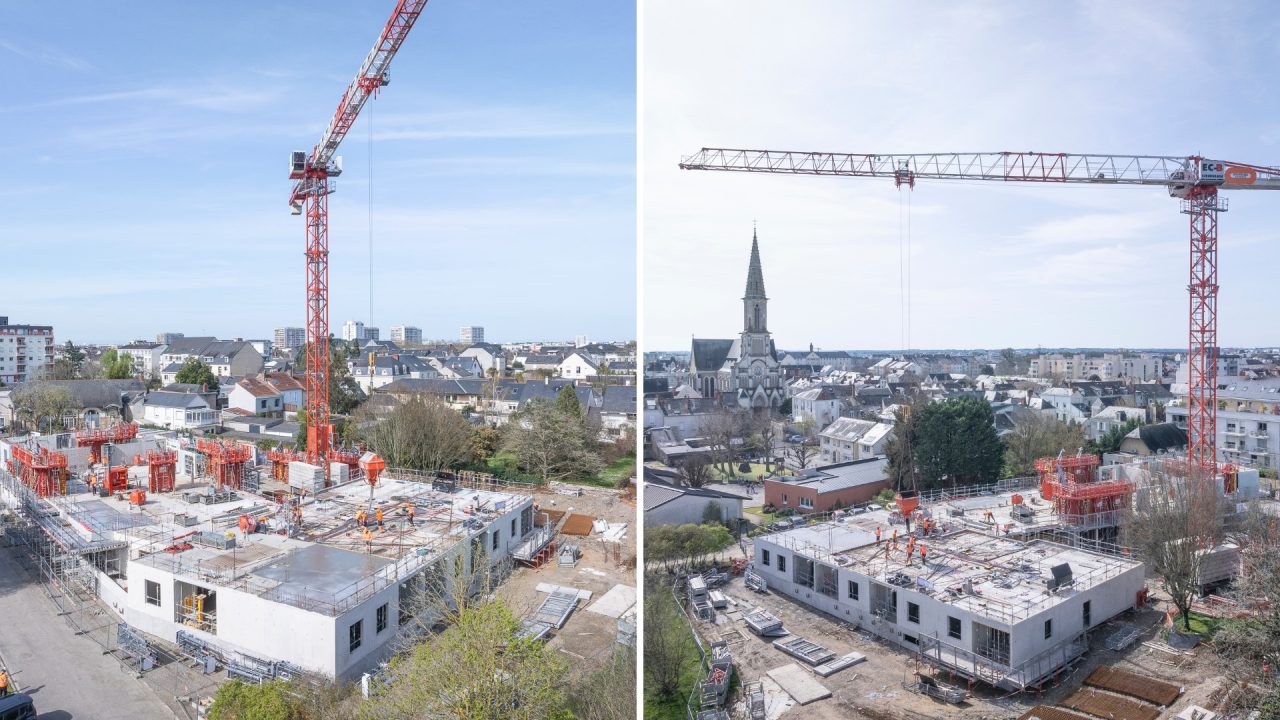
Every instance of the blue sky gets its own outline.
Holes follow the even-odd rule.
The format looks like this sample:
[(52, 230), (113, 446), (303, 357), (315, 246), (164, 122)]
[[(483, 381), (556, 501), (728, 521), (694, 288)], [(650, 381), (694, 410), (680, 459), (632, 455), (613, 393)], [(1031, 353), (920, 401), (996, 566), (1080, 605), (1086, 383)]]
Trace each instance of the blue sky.
[[(166, 331), (262, 338), (278, 325), (304, 325), (303, 224), (287, 210), (289, 150), (312, 148), (390, 13), (393, 2), (330, 2), (0, 4), (0, 153), (7, 169), (0, 178), (0, 246), (6, 267), (0, 312), (15, 322), (53, 324), (59, 341), (115, 342)], [(393, 324), (417, 325), (430, 338), (455, 337), (461, 324), (484, 325), (489, 339), (632, 338), (635, 332), (635, 11), (632, 2), (431, 1), (391, 66), (391, 84), (368, 106), (340, 150), (346, 169), (331, 200), (331, 329), (348, 319), (372, 320), (385, 334)], [(369, 122), (373, 121), (373, 286), (371, 319), (368, 238)]]
[[(873, 2), (725, 0), (696, 3), (649, 0), (644, 13), (644, 348), (687, 350), (690, 336), (731, 337), (741, 330), (741, 306), (753, 221), (758, 221), (772, 332), (782, 348), (901, 348), (899, 216), (908, 200), (889, 181), (855, 178), (814, 178), (679, 171), (678, 159), (704, 146), (866, 153), (1024, 151), (1208, 156), (1241, 162), (1280, 165), (1280, 97), (1273, 91), (1280, 64), (1280, 16), (1269, 2), (1237, 2), (1212, 13), (1196, 2)], [(1043, 187), (920, 181), (911, 196), (911, 346), (927, 348), (1071, 346), (1186, 347), (1188, 226), (1176, 202), (1155, 188)], [(1235, 192), (1220, 230), (1220, 339), (1223, 345), (1280, 344), (1270, 293), (1280, 261), (1280, 192)]]

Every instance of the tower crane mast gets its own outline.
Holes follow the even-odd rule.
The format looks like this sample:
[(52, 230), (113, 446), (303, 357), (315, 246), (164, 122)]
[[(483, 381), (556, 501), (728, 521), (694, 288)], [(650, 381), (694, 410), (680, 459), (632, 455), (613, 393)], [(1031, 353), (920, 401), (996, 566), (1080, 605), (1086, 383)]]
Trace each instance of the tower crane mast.
[(310, 463), (323, 465), (328, 476), (332, 434), (329, 391), (330, 365), (328, 290), (329, 282), (327, 196), (333, 191), (329, 179), (341, 174), (341, 162), (335, 153), (367, 101), (389, 82), (389, 65), (426, 5), (427, 0), (397, 0), (396, 6), (356, 76), (345, 90), (335, 113), (320, 140), (310, 152), (294, 151), (290, 157), (289, 178), (296, 181), (288, 200), (292, 213), (305, 215), (306, 239), (306, 364), (307, 458)]
[(1217, 396), (1217, 297), (1218, 293), (1217, 260), (1218, 215), (1227, 209), (1226, 199), (1219, 197), (1220, 190), (1280, 190), (1280, 168), (1211, 159), (1199, 156), (1156, 156), (1022, 152), (867, 154), (704, 148), (679, 162), (681, 169), (800, 175), (892, 178), (896, 185), (913, 187), (917, 179), (1105, 185), (1152, 185), (1166, 188), (1170, 196), (1180, 198), (1182, 212), (1188, 215), (1190, 239), (1188, 377), (1188, 460), (1193, 466), (1215, 467)]

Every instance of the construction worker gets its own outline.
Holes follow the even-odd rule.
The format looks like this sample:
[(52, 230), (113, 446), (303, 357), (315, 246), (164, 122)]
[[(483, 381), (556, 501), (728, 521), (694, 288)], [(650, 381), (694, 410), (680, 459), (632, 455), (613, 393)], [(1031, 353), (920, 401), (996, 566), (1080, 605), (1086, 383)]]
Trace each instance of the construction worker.
[(408, 523), (411, 527), (415, 527), (415, 507), (412, 505), (410, 505), (407, 510), (407, 515)]
[(362, 530), (363, 539), (365, 544), (367, 553), (371, 553), (372, 535), (368, 527), (363, 527)]
[(898, 534), (896, 526), (893, 530), (891, 541), (893, 546), (896, 547), (897, 545), (897, 538)]
[(0, 697), (5, 697), (11, 693), (9, 677), (7, 671), (0, 669)]
[(376, 523), (379, 530), (383, 529), (383, 512), (381, 508), (376, 509)]
[(921, 545), (920, 548), (920, 553), (922, 566), (927, 565), (927, 546)]
[(879, 545), (881, 541), (881, 528), (882, 527), (878, 526), (875, 528), (876, 544)]

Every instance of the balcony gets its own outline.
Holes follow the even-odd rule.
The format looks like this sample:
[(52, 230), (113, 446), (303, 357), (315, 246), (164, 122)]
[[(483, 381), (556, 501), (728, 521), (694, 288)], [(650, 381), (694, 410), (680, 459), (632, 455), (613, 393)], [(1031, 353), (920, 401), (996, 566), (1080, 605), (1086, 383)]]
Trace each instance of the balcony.
[(1247, 433), (1242, 428), (1229, 426), (1223, 430), (1223, 435), (1234, 436), (1244, 437)]

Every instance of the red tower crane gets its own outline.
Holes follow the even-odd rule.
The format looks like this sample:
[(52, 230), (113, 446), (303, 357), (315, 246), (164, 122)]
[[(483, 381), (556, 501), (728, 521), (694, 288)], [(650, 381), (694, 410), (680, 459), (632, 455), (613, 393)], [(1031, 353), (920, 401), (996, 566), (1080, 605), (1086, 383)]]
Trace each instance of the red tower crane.
[(307, 455), (309, 463), (323, 465), (328, 477), (332, 432), (329, 407), (329, 387), (330, 367), (328, 287), (329, 283), (327, 195), (332, 192), (328, 179), (341, 174), (341, 163), (334, 153), (351, 128), (367, 100), (389, 82), (389, 65), (428, 0), (398, 0), (393, 12), (355, 78), (346, 89), (334, 115), (320, 140), (309, 154), (299, 150), (291, 153), (289, 178), (296, 181), (288, 201), (294, 215), (305, 213), (307, 298), (306, 303), (306, 367)]
[(1181, 199), (1182, 213), (1189, 215), (1190, 244), (1188, 390), (1188, 461), (1198, 467), (1216, 464), (1215, 444), (1217, 401), (1217, 252), (1218, 214), (1227, 210), (1226, 198), (1219, 198), (1219, 190), (1280, 189), (1280, 168), (1208, 159), (1200, 156), (1149, 156), (1016, 152), (910, 154), (858, 154), (705, 148), (679, 162), (682, 169), (806, 175), (892, 178), (896, 184), (914, 187), (916, 179), (965, 180), (1029, 183), (1065, 183), (1099, 185), (1144, 185), (1165, 187), (1170, 195)]

